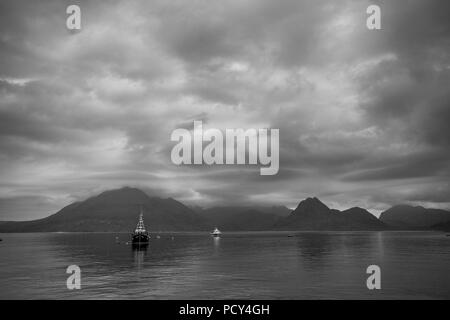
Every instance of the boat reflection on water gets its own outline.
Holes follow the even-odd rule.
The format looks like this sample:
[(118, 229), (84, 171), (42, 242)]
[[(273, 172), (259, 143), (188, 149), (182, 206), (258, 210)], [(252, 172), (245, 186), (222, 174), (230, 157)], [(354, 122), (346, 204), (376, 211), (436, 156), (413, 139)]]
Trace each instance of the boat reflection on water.
[(132, 243), (132, 246), (133, 252), (138, 251), (146, 252), (149, 244), (148, 242), (146, 243)]
[(142, 245), (141, 243), (140, 245), (136, 244), (132, 244), (132, 249), (134, 262), (138, 269), (139, 269), (143, 266), (145, 258), (145, 257), (147, 253), (148, 244)]
[(213, 255), (215, 256), (219, 254), (220, 250), (220, 239), (222, 238), (218, 237), (213, 237)]

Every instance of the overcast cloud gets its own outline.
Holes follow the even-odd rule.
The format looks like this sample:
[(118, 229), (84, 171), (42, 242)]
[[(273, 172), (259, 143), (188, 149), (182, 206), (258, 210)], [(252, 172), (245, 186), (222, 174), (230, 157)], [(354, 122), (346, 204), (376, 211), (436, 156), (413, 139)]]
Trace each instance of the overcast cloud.
[[(450, 2), (445, 0), (335, 1), (299, 0), (161, 1), (75, 1), (82, 9), (82, 31), (71, 33), (65, 27), (67, 1), (34, 1), (2, 0), (0, 8), (0, 220), (20, 220), (44, 217), (75, 201), (105, 190), (128, 185), (143, 188), (151, 195), (170, 196), (186, 203), (207, 206), (227, 204), (281, 204), (293, 207), (306, 196), (317, 196), (331, 207), (342, 208), (361, 205), (375, 214), (393, 204), (408, 203), (450, 209), (450, 89)], [(274, 176), (259, 176), (259, 166), (175, 166), (170, 159), (172, 129), (191, 125), (194, 120), (202, 120), (205, 126), (213, 128), (280, 128), (280, 172)], [(382, 31), (371, 31), (366, 28), (366, 7), (375, 2), (382, 9)]]

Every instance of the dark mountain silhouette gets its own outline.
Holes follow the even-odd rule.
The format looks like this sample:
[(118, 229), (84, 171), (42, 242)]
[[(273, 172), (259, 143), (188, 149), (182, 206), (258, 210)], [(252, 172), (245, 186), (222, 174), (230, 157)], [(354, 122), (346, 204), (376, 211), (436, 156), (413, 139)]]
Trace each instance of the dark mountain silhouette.
[(314, 197), (301, 201), (297, 208), (287, 217), (281, 220), (275, 225), (275, 229), (288, 230), (382, 230), (387, 228), (387, 226), (366, 210), (361, 208), (352, 208), (341, 212), (341, 211), (329, 208), (318, 199)]
[(450, 232), (450, 221), (442, 223), (441, 223), (431, 226), (431, 229), (441, 231)]
[(420, 206), (398, 205), (383, 212), (380, 216), (380, 220), (392, 227), (404, 229), (427, 229), (432, 227), (432, 226), (445, 223), (450, 222), (450, 212), (448, 211), (437, 209), (427, 209)]
[(300, 202), (296, 209), (292, 211), (284, 206), (243, 206), (217, 207), (206, 209), (202, 209), (198, 207), (190, 208), (172, 198), (164, 199), (156, 197), (150, 197), (139, 189), (126, 187), (120, 189), (107, 191), (83, 201), (72, 203), (51, 216), (39, 220), (16, 222), (0, 222), (0, 232), (55, 232), (59, 231), (130, 232), (135, 228), (141, 206), (144, 212), (144, 218), (149, 231), (205, 231), (217, 227), (224, 231), (288, 230), (374, 230), (397, 229), (424, 229), (449, 230), (450, 222), (450, 212), (443, 210), (407, 206), (403, 205), (395, 206), (381, 214), (379, 220), (365, 209), (356, 207), (341, 211), (329, 208), (317, 198), (308, 198)]
[(155, 231), (174, 230), (207, 230), (205, 219), (181, 203), (171, 198), (165, 199), (150, 197), (139, 189), (126, 187), (122, 189), (107, 191), (81, 202), (75, 202), (65, 207), (55, 214), (43, 219), (20, 222), (8, 222), (0, 225), (0, 232), (46, 232), (69, 231), (100, 231), (131, 232), (137, 223), (141, 205), (144, 212), (144, 219), (149, 230)]
[(372, 230), (381, 230), (386, 229), (387, 225), (381, 221), (372, 214), (366, 210), (362, 208), (357, 207), (353, 207), (344, 211), (342, 211), (338, 214), (341, 220), (348, 229), (349, 230), (363, 229)]
[(290, 214), (293, 210), (288, 208), (285, 206), (273, 206), (269, 207), (255, 207), (254, 210), (260, 211), (264, 213), (268, 213), (273, 214), (280, 217), (286, 217), (290, 215)]
[(285, 211), (292, 211), (285, 207), (212, 207), (214, 208), (205, 209), (200, 211), (202, 215), (208, 222), (211, 227), (219, 227), (222, 231), (227, 231), (231, 230), (236, 231), (245, 231), (268, 230), (272, 229), (273, 225), (279, 220), (282, 215), (286, 215)]
[(284, 206), (220, 206), (208, 208), (205, 209), (194, 205), (193, 210), (205, 216), (226, 215), (232, 215), (236, 213), (248, 211), (256, 211), (276, 215), (274, 216), (284, 217), (288, 216), (292, 211), (292, 210)]

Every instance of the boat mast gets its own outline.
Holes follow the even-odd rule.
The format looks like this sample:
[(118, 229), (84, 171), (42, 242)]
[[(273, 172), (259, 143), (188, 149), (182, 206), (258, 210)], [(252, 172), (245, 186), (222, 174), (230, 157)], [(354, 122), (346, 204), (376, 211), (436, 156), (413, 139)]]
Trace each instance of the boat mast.
[(140, 212), (139, 221), (136, 228), (135, 232), (138, 233), (142, 233), (146, 232), (146, 231), (143, 219), (143, 214), (142, 205), (140, 208)]

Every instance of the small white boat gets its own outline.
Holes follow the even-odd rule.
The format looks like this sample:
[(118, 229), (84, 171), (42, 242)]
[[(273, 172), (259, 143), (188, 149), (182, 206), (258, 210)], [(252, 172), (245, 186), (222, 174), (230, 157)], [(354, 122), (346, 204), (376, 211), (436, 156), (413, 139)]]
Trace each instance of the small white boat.
[(217, 228), (215, 228), (213, 232), (209, 233), (214, 237), (219, 237), (221, 235), (221, 231)]

